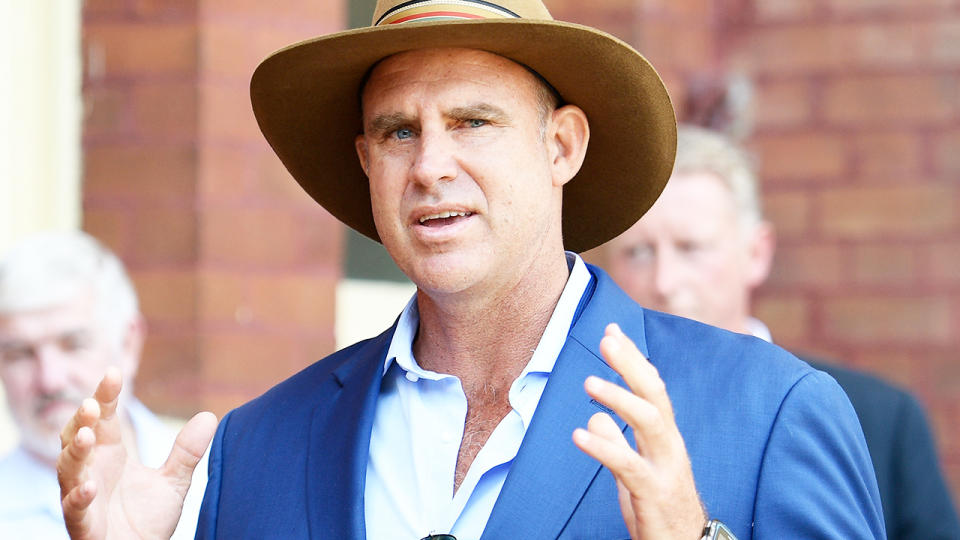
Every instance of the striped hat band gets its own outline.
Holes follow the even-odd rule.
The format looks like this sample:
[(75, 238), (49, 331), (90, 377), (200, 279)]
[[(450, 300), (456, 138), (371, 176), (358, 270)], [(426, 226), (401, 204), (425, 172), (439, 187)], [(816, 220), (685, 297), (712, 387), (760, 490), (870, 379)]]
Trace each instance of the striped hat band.
[(520, 16), (512, 11), (496, 4), (481, 0), (455, 0), (451, 1), (431, 0), (412, 0), (398, 5), (387, 11), (375, 22), (374, 26), (381, 26), (399, 24), (410, 22), (422, 22), (446, 20), (509, 18), (520, 18)]

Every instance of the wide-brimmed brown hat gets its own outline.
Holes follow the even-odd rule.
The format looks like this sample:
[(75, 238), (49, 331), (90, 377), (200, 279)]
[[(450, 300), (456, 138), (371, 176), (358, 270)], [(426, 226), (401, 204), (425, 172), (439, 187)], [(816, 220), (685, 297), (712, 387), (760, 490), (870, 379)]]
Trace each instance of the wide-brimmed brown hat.
[(498, 54), (535, 70), (557, 90), (564, 101), (581, 107), (589, 119), (591, 134), (585, 162), (575, 178), (564, 186), (562, 218), (565, 249), (578, 252), (598, 246), (627, 229), (654, 203), (671, 173), (676, 144), (676, 125), (673, 107), (662, 81), (651, 65), (629, 45), (606, 33), (582, 25), (555, 21), (540, 0), (413, 0), (378, 0), (371, 27), (341, 32), (303, 41), (275, 52), (258, 66), (251, 80), (251, 101), (260, 129), (289, 172), (312, 197), (337, 218), (359, 232), (379, 242), (373, 219), (368, 184), (354, 149), (354, 137), (361, 132), (359, 89), (366, 73), (379, 59), (408, 50), (441, 47), (475, 48)]

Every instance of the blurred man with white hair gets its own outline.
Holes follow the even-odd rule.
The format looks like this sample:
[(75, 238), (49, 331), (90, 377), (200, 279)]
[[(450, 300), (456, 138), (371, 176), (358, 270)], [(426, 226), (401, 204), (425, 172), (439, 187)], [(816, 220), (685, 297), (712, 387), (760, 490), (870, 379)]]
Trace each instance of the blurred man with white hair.
[[(125, 376), (125, 391), (119, 398), (125, 440), (129, 449), (154, 468), (162, 464), (173, 443), (174, 433), (131, 394), (145, 335), (145, 325), (134, 289), (119, 259), (90, 236), (82, 232), (41, 233), (20, 241), (0, 262), (0, 372), (11, 414), (20, 434), (20, 445), (0, 460), (0, 538), (24, 538), (41, 539), (68, 538), (61, 512), (56, 462), (61, 447), (59, 433), (83, 399), (91, 394), (105, 368), (117, 365)], [(192, 537), (206, 474), (202, 472), (196, 476), (195, 495), (188, 497), (181, 528)]]
[[(718, 132), (692, 126), (680, 126), (674, 172), (657, 202), (636, 224), (598, 250), (612, 278), (640, 305), (772, 341), (768, 328), (751, 314), (751, 294), (769, 275), (775, 243), (773, 226), (764, 219), (752, 158), (727, 137)], [(888, 539), (960, 539), (960, 523), (941, 472), (931, 432), (920, 404), (913, 396), (873, 376), (833, 365), (810, 357), (799, 357), (833, 376), (848, 395), (861, 422), (878, 481)]]

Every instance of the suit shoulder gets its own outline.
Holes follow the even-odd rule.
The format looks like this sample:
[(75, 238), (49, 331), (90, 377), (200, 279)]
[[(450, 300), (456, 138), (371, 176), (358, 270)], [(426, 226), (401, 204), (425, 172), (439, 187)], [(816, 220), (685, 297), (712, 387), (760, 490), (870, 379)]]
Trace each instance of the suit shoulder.
[(241, 416), (260, 415), (266, 412), (280, 410), (292, 411), (305, 407), (311, 407), (315, 404), (317, 396), (323, 386), (335, 383), (338, 377), (349, 377), (354, 371), (368, 368), (370, 363), (381, 361), (392, 334), (392, 328), (379, 336), (361, 341), (331, 354), (311, 364), (272, 387), (258, 397), (238, 407), (234, 417)]

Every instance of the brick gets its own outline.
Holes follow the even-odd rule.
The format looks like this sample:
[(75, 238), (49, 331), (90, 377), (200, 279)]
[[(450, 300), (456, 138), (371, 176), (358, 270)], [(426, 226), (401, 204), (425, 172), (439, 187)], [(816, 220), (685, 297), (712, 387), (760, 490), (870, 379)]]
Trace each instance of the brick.
[(250, 290), (250, 305), (256, 319), (271, 327), (283, 327), (308, 331), (315, 328), (333, 327), (336, 298), (336, 274), (332, 275), (304, 273), (273, 275), (252, 280)]
[(951, 240), (932, 243), (924, 247), (927, 272), (927, 277), (936, 284), (954, 285), (960, 283), (960, 239), (955, 238)]
[(927, 35), (929, 40), (929, 54), (932, 61), (947, 66), (955, 66), (960, 60), (960, 17), (955, 16), (950, 20), (941, 20), (931, 25), (932, 27)]
[[(638, 2), (634, 0), (632, 5), (639, 5), (644, 18), (654, 17), (675, 20), (709, 22), (714, 17), (717, 8), (715, 0), (642, 0)], [(583, 10), (587, 6), (579, 2), (572, 3)], [(590, 5), (588, 9), (595, 9), (598, 7)], [(624, 2), (628, 7), (631, 2)], [(550, 2), (551, 7), (554, 2)]]
[(960, 130), (956, 128), (937, 137), (934, 144), (933, 153), (933, 166), (936, 174), (945, 178), (956, 178), (960, 177), (960, 138)]
[(164, 21), (173, 20), (191, 20), (195, 18), (198, 12), (198, 4), (201, 0), (133, 0), (133, 7), (136, 14), (140, 17), (154, 21), (160, 20)]
[(826, 0), (826, 4), (836, 15), (873, 15), (882, 13), (917, 12), (934, 9), (948, 9), (957, 5), (956, 0), (912, 0), (908, 3), (901, 0)]
[(239, 84), (208, 82), (200, 85), (200, 136), (207, 140), (237, 144), (252, 142), (261, 142), (263, 138), (257, 125), (250, 102), (248, 83)]
[(126, 259), (127, 247), (132, 243), (131, 224), (130, 212), (125, 209), (96, 207), (85, 203), (82, 215), (82, 229), (102, 241), (105, 245), (118, 254), (121, 259)]
[(255, 385), (264, 389), (291, 375), (309, 363), (309, 359), (299, 358), (299, 347), (287, 336), (248, 332), (241, 333), (225, 331), (208, 332), (202, 348), (204, 357), (203, 372), (204, 377), (222, 384), (235, 385)]
[(197, 375), (201, 369), (197, 336), (190, 334), (175, 334), (154, 332), (148, 321), (148, 333), (136, 383), (136, 392), (139, 398), (150, 404), (157, 413), (190, 417), (201, 409), (201, 403), (197, 392), (198, 386)]
[(810, 228), (811, 210), (810, 195), (804, 192), (794, 191), (767, 191), (763, 195), (763, 206), (766, 219), (773, 223), (776, 231), (777, 237), (781, 239), (790, 239), (802, 237)]
[[(677, 69), (706, 71), (713, 66), (716, 50), (712, 35), (706, 27), (695, 25), (678, 25), (670, 21), (645, 21), (638, 33), (640, 37), (639, 48), (643, 55), (656, 66), (667, 65)], [(680, 42), (684, 46), (676, 46)]]
[(952, 230), (957, 224), (956, 188), (952, 186), (929, 184), (920, 184), (911, 186), (873, 186), (827, 189), (818, 194), (817, 201), (820, 216), (819, 225), (824, 234), (834, 237), (855, 238), (874, 238), (886, 236), (908, 238)]
[[(213, 263), (236, 265), (246, 268), (287, 268), (307, 263), (303, 251), (302, 234), (312, 227), (321, 226), (316, 217), (292, 213), (282, 208), (271, 209), (253, 208), (219, 209), (210, 208), (205, 211), (202, 235), (202, 247), (206, 259)], [(332, 241), (330, 246), (339, 245), (338, 241)]]
[(202, 313), (205, 321), (220, 326), (229, 326), (292, 332), (315, 332), (317, 328), (334, 327), (336, 272), (319, 273), (315, 272), (291, 273), (246, 274), (224, 271), (209, 271), (202, 278), (203, 296)]
[(234, 204), (252, 200), (265, 205), (287, 205), (298, 210), (311, 211), (316, 210), (317, 204), (292, 177), (264, 140), (247, 146), (213, 143), (205, 145), (202, 157), (200, 191), (202, 200), (215, 204), (227, 202)]
[(824, 91), (823, 114), (826, 119), (839, 125), (857, 125), (861, 126), (942, 124), (951, 120), (956, 113), (960, 99), (956, 77), (937, 74), (926, 75), (916, 74), (905, 75), (857, 75), (840, 77), (827, 83)]
[(802, 342), (809, 331), (809, 322), (811, 318), (809, 301), (800, 295), (777, 293), (760, 293), (754, 300), (753, 312), (755, 316), (766, 324), (770, 330), (775, 342), (784, 344)]
[(790, 181), (794, 180), (815, 181), (828, 180), (847, 173), (847, 153), (845, 141), (842, 137), (820, 132), (801, 132), (797, 133), (763, 135), (756, 137), (751, 145), (759, 157), (760, 175), (766, 181)]
[(807, 82), (803, 80), (763, 83), (757, 84), (755, 99), (755, 115), (757, 129), (762, 129), (766, 127), (788, 127), (801, 126), (810, 121), (812, 113), (812, 100)]
[(86, 85), (83, 90), (84, 98), (84, 109), (83, 136), (85, 140), (108, 138), (118, 138), (132, 135), (133, 127), (131, 115), (132, 107), (129, 90), (122, 86)]
[(83, 182), (86, 199), (129, 201), (135, 200), (188, 203), (194, 199), (196, 188), (196, 151), (192, 145), (146, 145), (127, 142), (105, 143), (89, 146), (84, 153), (84, 169)]
[(810, 0), (766, 0), (754, 3), (754, 9), (756, 18), (760, 23), (769, 22), (791, 22), (809, 19), (816, 14), (819, 10), (818, 2)]
[(160, 323), (166, 325), (191, 327), (197, 318), (198, 291), (195, 272), (191, 269), (145, 269), (134, 272), (132, 276), (140, 299), (141, 310), (152, 323)]
[(198, 61), (197, 30), (193, 21), (164, 24), (138, 23), (125, 22), (93, 23), (84, 25), (84, 41), (85, 49), (94, 51), (103, 57), (103, 76), (111, 77), (188, 75), (195, 72)]
[(884, 296), (880, 297), (866, 296), (837, 295), (823, 301), (823, 330), (825, 335), (842, 342), (864, 345), (880, 343), (923, 343), (950, 344), (953, 340), (953, 313), (949, 299), (935, 296)]
[[(285, 20), (308, 21), (312, 24), (319, 22), (329, 24), (339, 23), (338, 29), (346, 25), (346, 3), (338, 0), (316, 0), (312, 1), (294, 0), (278, 0), (271, 2), (263, 2), (259, 0), (203, 0), (202, 7), (204, 16), (209, 19), (244, 16), (261, 21), (280, 21)], [(330, 30), (324, 30), (317, 33), (324, 33)]]
[(876, 375), (901, 388), (911, 390), (919, 387), (922, 377), (918, 371), (917, 352), (906, 347), (890, 347), (880, 348), (864, 346), (859, 349), (854, 367)]
[(132, 90), (134, 131), (146, 139), (177, 142), (193, 142), (197, 136), (198, 111), (197, 106), (198, 100), (196, 83), (192, 81), (151, 81), (135, 85)]
[(921, 142), (919, 137), (912, 133), (900, 131), (872, 131), (858, 134), (853, 138), (854, 156), (857, 171), (859, 175), (874, 178), (898, 178), (907, 182), (911, 176), (916, 176), (921, 168)]
[(112, 16), (123, 15), (129, 12), (131, 8), (130, 4), (130, 0), (85, 0), (82, 3), (82, 15), (85, 20), (89, 21), (104, 16)]
[(254, 176), (251, 184), (250, 193), (257, 197), (261, 197), (265, 199), (293, 205), (311, 210), (316, 208), (317, 204), (292, 176), (264, 140), (259, 152), (250, 152), (253, 163)]
[(197, 231), (197, 215), (192, 205), (187, 207), (153, 208), (138, 208), (132, 219), (132, 241), (128, 256), (137, 264), (162, 265), (184, 265), (194, 263), (198, 260)]
[(843, 272), (843, 252), (839, 246), (824, 244), (792, 246), (788, 245), (780, 247), (775, 254), (773, 266), (768, 282), (772, 287), (792, 287), (797, 286), (823, 288), (835, 288), (841, 283)]
[(881, 284), (897, 287), (902, 289), (914, 284), (917, 276), (917, 263), (914, 251), (910, 246), (883, 244), (856, 245), (853, 250), (853, 260), (852, 277), (859, 284), (868, 284), (872, 285)]
[(785, 74), (812, 71), (834, 70), (843, 66), (846, 61), (845, 55), (841, 50), (843, 35), (835, 25), (831, 26), (806, 24), (786, 26), (757, 27), (743, 37), (742, 47), (749, 51), (751, 62), (757, 69), (772, 73)]

